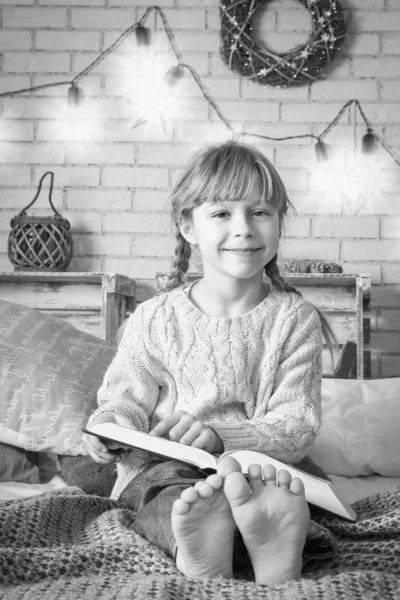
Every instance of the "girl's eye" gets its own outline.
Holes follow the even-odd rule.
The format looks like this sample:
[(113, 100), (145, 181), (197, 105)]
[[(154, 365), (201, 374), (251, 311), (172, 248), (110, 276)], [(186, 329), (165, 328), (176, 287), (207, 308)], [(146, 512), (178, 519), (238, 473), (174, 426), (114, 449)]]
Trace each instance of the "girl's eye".
[(269, 213), (265, 210), (257, 210), (253, 212), (253, 215), (257, 217), (269, 216)]
[(215, 213), (212, 215), (214, 219), (215, 218), (220, 219), (229, 216), (229, 213), (226, 211), (221, 211), (216, 213)]

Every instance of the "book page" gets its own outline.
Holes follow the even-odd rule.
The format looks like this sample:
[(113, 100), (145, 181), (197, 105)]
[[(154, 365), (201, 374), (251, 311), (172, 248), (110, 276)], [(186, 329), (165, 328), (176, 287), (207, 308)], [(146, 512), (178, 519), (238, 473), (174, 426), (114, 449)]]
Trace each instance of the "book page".
[(209, 468), (215, 470), (217, 461), (216, 457), (203, 450), (175, 442), (164, 438), (153, 436), (143, 432), (123, 427), (114, 423), (102, 423), (88, 426), (85, 431), (106, 440), (120, 443), (127, 446), (145, 450), (165, 458), (181, 461), (201, 469)]

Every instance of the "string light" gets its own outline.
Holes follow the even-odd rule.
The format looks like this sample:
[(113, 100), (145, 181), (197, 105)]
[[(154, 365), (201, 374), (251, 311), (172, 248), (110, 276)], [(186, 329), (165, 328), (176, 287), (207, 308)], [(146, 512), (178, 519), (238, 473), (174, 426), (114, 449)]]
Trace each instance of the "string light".
[[(235, 131), (231, 123), (227, 120), (214, 100), (208, 92), (200, 77), (194, 68), (184, 63), (163, 10), (157, 6), (151, 6), (146, 11), (140, 21), (127, 28), (112, 45), (106, 49), (91, 63), (71, 81), (63, 81), (51, 83), (0, 93), (0, 98), (15, 96), (36, 91), (47, 88), (68, 85), (68, 104), (72, 107), (80, 106), (83, 94), (77, 83), (88, 74), (123, 42), (127, 36), (135, 32), (138, 46), (142, 47), (151, 41), (150, 31), (143, 25), (153, 11), (160, 15), (172, 50), (177, 60), (177, 65), (170, 67), (163, 77), (164, 82), (169, 82), (170, 87), (175, 85), (183, 75), (184, 69), (188, 70), (199, 87), (204, 97), (227, 128), (231, 131), (233, 138), (239, 134), (241, 138), (248, 137), (260, 138), (271, 141), (281, 141), (305, 138), (312, 138), (317, 140), (315, 149), (318, 160), (329, 160), (329, 153), (328, 148), (323, 139), (336, 124), (346, 109), (354, 104), (360, 113), (367, 127), (367, 131), (363, 138), (362, 151), (368, 154), (375, 150), (378, 142), (400, 167), (400, 162), (391, 149), (373, 130), (358, 100), (352, 99), (346, 102), (340, 110), (338, 114), (320, 135), (308, 134), (280, 137), (275, 137), (242, 131), (239, 133)], [(148, 117), (142, 115), (134, 121), (132, 126), (136, 127), (147, 122)]]

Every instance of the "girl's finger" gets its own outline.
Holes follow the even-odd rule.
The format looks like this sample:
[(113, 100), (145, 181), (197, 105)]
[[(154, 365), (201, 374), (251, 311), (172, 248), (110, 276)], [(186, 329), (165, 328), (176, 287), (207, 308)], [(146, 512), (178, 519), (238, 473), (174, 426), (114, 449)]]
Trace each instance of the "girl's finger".
[(150, 435), (152, 435), (160, 437), (171, 430), (171, 428), (175, 426), (181, 420), (182, 416), (179, 411), (162, 420), (157, 426), (150, 431)]
[(185, 418), (169, 431), (169, 438), (174, 441), (187, 445), (191, 445), (194, 440), (199, 436), (204, 426), (200, 421), (188, 422)]

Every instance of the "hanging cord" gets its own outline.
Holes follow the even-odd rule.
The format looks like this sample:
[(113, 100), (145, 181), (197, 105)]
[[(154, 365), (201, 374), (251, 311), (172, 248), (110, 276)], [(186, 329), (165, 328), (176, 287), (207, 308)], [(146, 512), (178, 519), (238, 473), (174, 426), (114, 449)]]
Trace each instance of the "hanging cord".
[(39, 182), (36, 194), (32, 201), (20, 212), (18, 216), (24, 216), (29, 208), (35, 203), (39, 196), (41, 192), (43, 182), (47, 175), (51, 175), (50, 176), (49, 197), (48, 198), (50, 205), (56, 216), (64, 220), (60, 213), (56, 210), (54, 206), (52, 201), (52, 197), (54, 181), (54, 173), (51, 171), (46, 171), (42, 176)]

